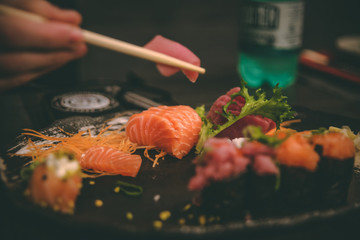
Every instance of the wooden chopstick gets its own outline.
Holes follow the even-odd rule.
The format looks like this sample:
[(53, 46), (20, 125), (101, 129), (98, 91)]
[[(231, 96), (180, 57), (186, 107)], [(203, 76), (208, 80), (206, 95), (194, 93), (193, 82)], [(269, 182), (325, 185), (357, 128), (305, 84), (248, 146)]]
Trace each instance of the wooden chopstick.
[[(93, 32), (87, 30), (81, 29), (85, 40), (88, 43), (100, 47), (119, 52), (136, 57), (162, 64), (193, 71), (203, 74), (207, 71), (203, 68), (164, 54), (129, 43), (119, 40), (100, 34)], [(22, 17), (30, 20), (38, 22), (42, 22), (47, 21), (47, 19), (39, 15), (4, 5), (0, 4), (0, 13), (5, 14)]]

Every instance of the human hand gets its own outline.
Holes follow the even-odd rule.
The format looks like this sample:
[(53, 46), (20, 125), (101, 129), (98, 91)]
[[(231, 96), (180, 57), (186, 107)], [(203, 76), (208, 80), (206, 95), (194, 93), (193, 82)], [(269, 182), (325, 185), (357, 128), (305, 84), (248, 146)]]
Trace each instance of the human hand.
[(23, 84), (50, 71), (55, 70), (70, 61), (81, 57), (85, 55), (87, 50), (79, 25), (81, 21), (81, 15), (75, 11), (71, 10), (63, 10), (58, 8), (43, 0), (0, 0), (1, 3), (41, 15), (50, 20), (45, 22), (34, 22), (20, 17), (0, 14), (0, 91)]

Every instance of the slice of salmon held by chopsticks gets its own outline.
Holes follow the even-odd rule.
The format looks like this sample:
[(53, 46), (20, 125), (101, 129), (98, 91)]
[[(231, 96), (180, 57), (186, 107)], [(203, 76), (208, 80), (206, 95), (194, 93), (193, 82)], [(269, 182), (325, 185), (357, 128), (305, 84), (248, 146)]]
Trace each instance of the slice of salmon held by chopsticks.
[(180, 159), (189, 153), (198, 140), (200, 130), (202, 123), (201, 119), (195, 110), (188, 106), (181, 105), (177, 106), (165, 106), (153, 107), (140, 113), (131, 116), (126, 126), (126, 133), (130, 140), (131, 141), (141, 146), (154, 146), (179, 159)]
[(139, 171), (142, 162), (141, 155), (132, 154), (127, 152), (123, 152), (109, 147), (101, 146), (94, 146), (85, 151), (81, 156), (79, 162), (82, 168), (86, 169), (90, 169), (96, 171), (109, 173), (114, 174), (118, 174), (126, 176), (136, 177)]
[[(184, 61), (200, 67), (200, 59), (190, 50), (186, 47), (179, 43), (172, 40), (166, 38), (160, 35), (156, 35), (151, 41), (147, 43), (144, 47), (151, 50), (162, 53), (167, 55)], [(162, 64), (157, 64), (157, 68), (162, 75), (167, 77), (173, 75), (181, 69)], [(191, 82), (196, 82), (196, 81), (200, 73), (189, 70), (182, 69), (182, 71)]]

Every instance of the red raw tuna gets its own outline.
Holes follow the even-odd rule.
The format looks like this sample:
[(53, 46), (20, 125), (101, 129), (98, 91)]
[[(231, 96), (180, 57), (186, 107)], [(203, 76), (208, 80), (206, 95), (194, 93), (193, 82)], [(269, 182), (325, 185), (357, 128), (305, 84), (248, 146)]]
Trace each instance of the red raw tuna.
[[(197, 66), (200, 66), (200, 60), (194, 53), (184, 46), (179, 43), (166, 38), (160, 35), (156, 35), (151, 41), (144, 46), (145, 48), (159, 52), (167, 55), (190, 63)], [(175, 67), (169, 66), (162, 64), (157, 64), (157, 68), (162, 75), (167, 77), (176, 73), (181, 70)], [(198, 77), (199, 73), (192, 71), (183, 69), (182, 71), (191, 82), (196, 82)]]
[(259, 142), (253, 141), (251, 142), (245, 142), (241, 149), (244, 155), (252, 159), (251, 167), (254, 173), (258, 176), (272, 175), (276, 175), (280, 173), (278, 168), (272, 159), (275, 155), (275, 150), (266, 145)]
[(190, 179), (188, 187), (191, 190), (201, 190), (205, 187), (211, 185), (211, 183), (228, 179), (235, 177), (247, 171), (247, 167), (250, 163), (248, 158), (244, 157), (242, 153), (229, 139), (223, 138), (210, 138), (205, 142), (204, 147), (205, 151), (200, 161), (202, 161), (201, 164), (196, 167), (196, 175)]
[[(243, 129), (247, 126), (251, 125), (255, 125), (260, 127), (264, 133), (276, 127), (275, 122), (268, 118), (257, 115), (249, 115), (239, 120), (231, 126), (225, 129), (216, 136), (219, 137), (226, 137), (232, 139), (240, 137), (243, 137)], [(233, 88), (224, 95), (220, 96), (214, 103), (210, 109), (207, 117), (213, 124), (220, 125), (224, 124), (227, 120), (225, 117), (221, 116), (223, 106), (227, 104), (231, 99), (231, 95), (235, 93), (240, 91), (240, 87)], [(245, 99), (241, 96), (238, 96), (233, 99), (233, 103), (228, 107), (228, 111), (235, 115), (240, 115), (241, 110), (245, 103)]]

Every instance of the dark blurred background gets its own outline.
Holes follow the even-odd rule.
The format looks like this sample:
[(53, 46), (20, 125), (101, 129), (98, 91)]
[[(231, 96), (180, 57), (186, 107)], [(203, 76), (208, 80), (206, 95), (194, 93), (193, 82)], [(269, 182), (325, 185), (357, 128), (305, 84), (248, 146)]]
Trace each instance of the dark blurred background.
[[(201, 64), (207, 71), (205, 75), (201, 75), (195, 84), (191, 83), (180, 73), (170, 78), (161, 77), (153, 63), (111, 51), (90, 46), (88, 55), (79, 62), (75, 71), (78, 82), (88, 84), (93, 83), (114, 84), (118, 81), (124, 81), (131, 71), (145, 80), (150, 85), (160, 87), (172, 93), (177, 102), (194, 106), (200, 104), (209, 104), (221, 93), (238, 84), (239, 78), (236, 68), (238, 48), (237, 44), (238, 34), (238, 24), (240, 1), (233, 0), (217, 1), (213, 0), (149, 1), (138, 0), (128, 1), (105, 0), (103, 1), (80, 0), (69, 3), (83, 15), (83, 28), (138, 45), (144, 45), (158, 34), (182, 43), (198, 55), (202, 62)], [(330, 52), (331, 54), (339, 52), (335, 44), (337, 38), (347, 35), (360, 35), (360, 2), (356, 0), (333, 1), (305, 0), (305, 9), (303, 43), (303, 48)], [(307, 71), (300, 67), (297, 86), (286, 90), (291, 103), (334, 113), (340, 112), (348, 116), (360, 117), (360, 107), (354, 112), (352, 107), (360, 105), (359, 95), (357, 91), (353, 91), (354, 86), (346, 81), (325, 75)], [(358, 57), (352, 62), (360, 65)], [(66, 1), (56, 1), (65, 6)]]
[[(66, 89), (75, 86), (112, 86), (121, 84), (129, 79), (129, 74), (134, 74), (151, 86), (169, 91), (177, 103), (189, 105), (194, 107), (203, 104), (209, 105), (219, 96), (238, 84), (239, 78), (236, 68), (237, 60), (238, 18), (240, 0), (198, 0), (194, 1), (186, 0), (173, 1), (159, 0), (154, 1), (136, 0), (58, 0), (53, 2), (61, 7), (77, 9), (83, 16), (82, 28), (142, 46), (158, 34), (179, 42), (191, 49), (202, 61), (201, 65), (207, 70), (206, 75), (201, 75), (196, 83), (190, 83), (181, 72), (169, 78), (161, 76), (153, 63), (89, 45), (89, 52), (83, 59), (76, 61), (25, 86), (0, 94), (0, 105), (1, 113), (0, 128), (1, 137), (0, 146), (4, 146), (25, 128), (40, 129), (49, 125), (50, 121), (47, 117), (47, 109), (42, 107), (44, 96), (55, 89)], [(306, 0), (305, 5), (303, 48), (318, 50), (344, 55), (354, 64), (359, 64), (359, 57), (339, 51), (335, 44), (337, 38), (346, 35), (360, 35), (360, 1), (356, 0), (330, 1), (316, 0)], [(296, 84), (285, 90), (291, 104), (360, 120), (360, 85), (310, 69), (300, 65)], [(6, 199), (5, 189), (1, 188), (0, 195), (0, 203), (2, 207), (0, 213), (0, 239), (22, 239), (26, 237), (32, 239), (59, 239), (65, 236), (54, 237), (50, 232), (54, 229), (44, 229), (31, 227), (31, 217), (21, 215), (21, 210), (14, 209)], [(333, 222), (319, 232), (314, 228), (304, 230), (304, 236), (292, 236), (288, 231), (282, 239), (296, 239), (349, 238), (356, 227), (360, 223), (358, 215), (345, 226), (338, 227), (342, 221)], [(269, 238), (281, 240), (280, 234)]]

